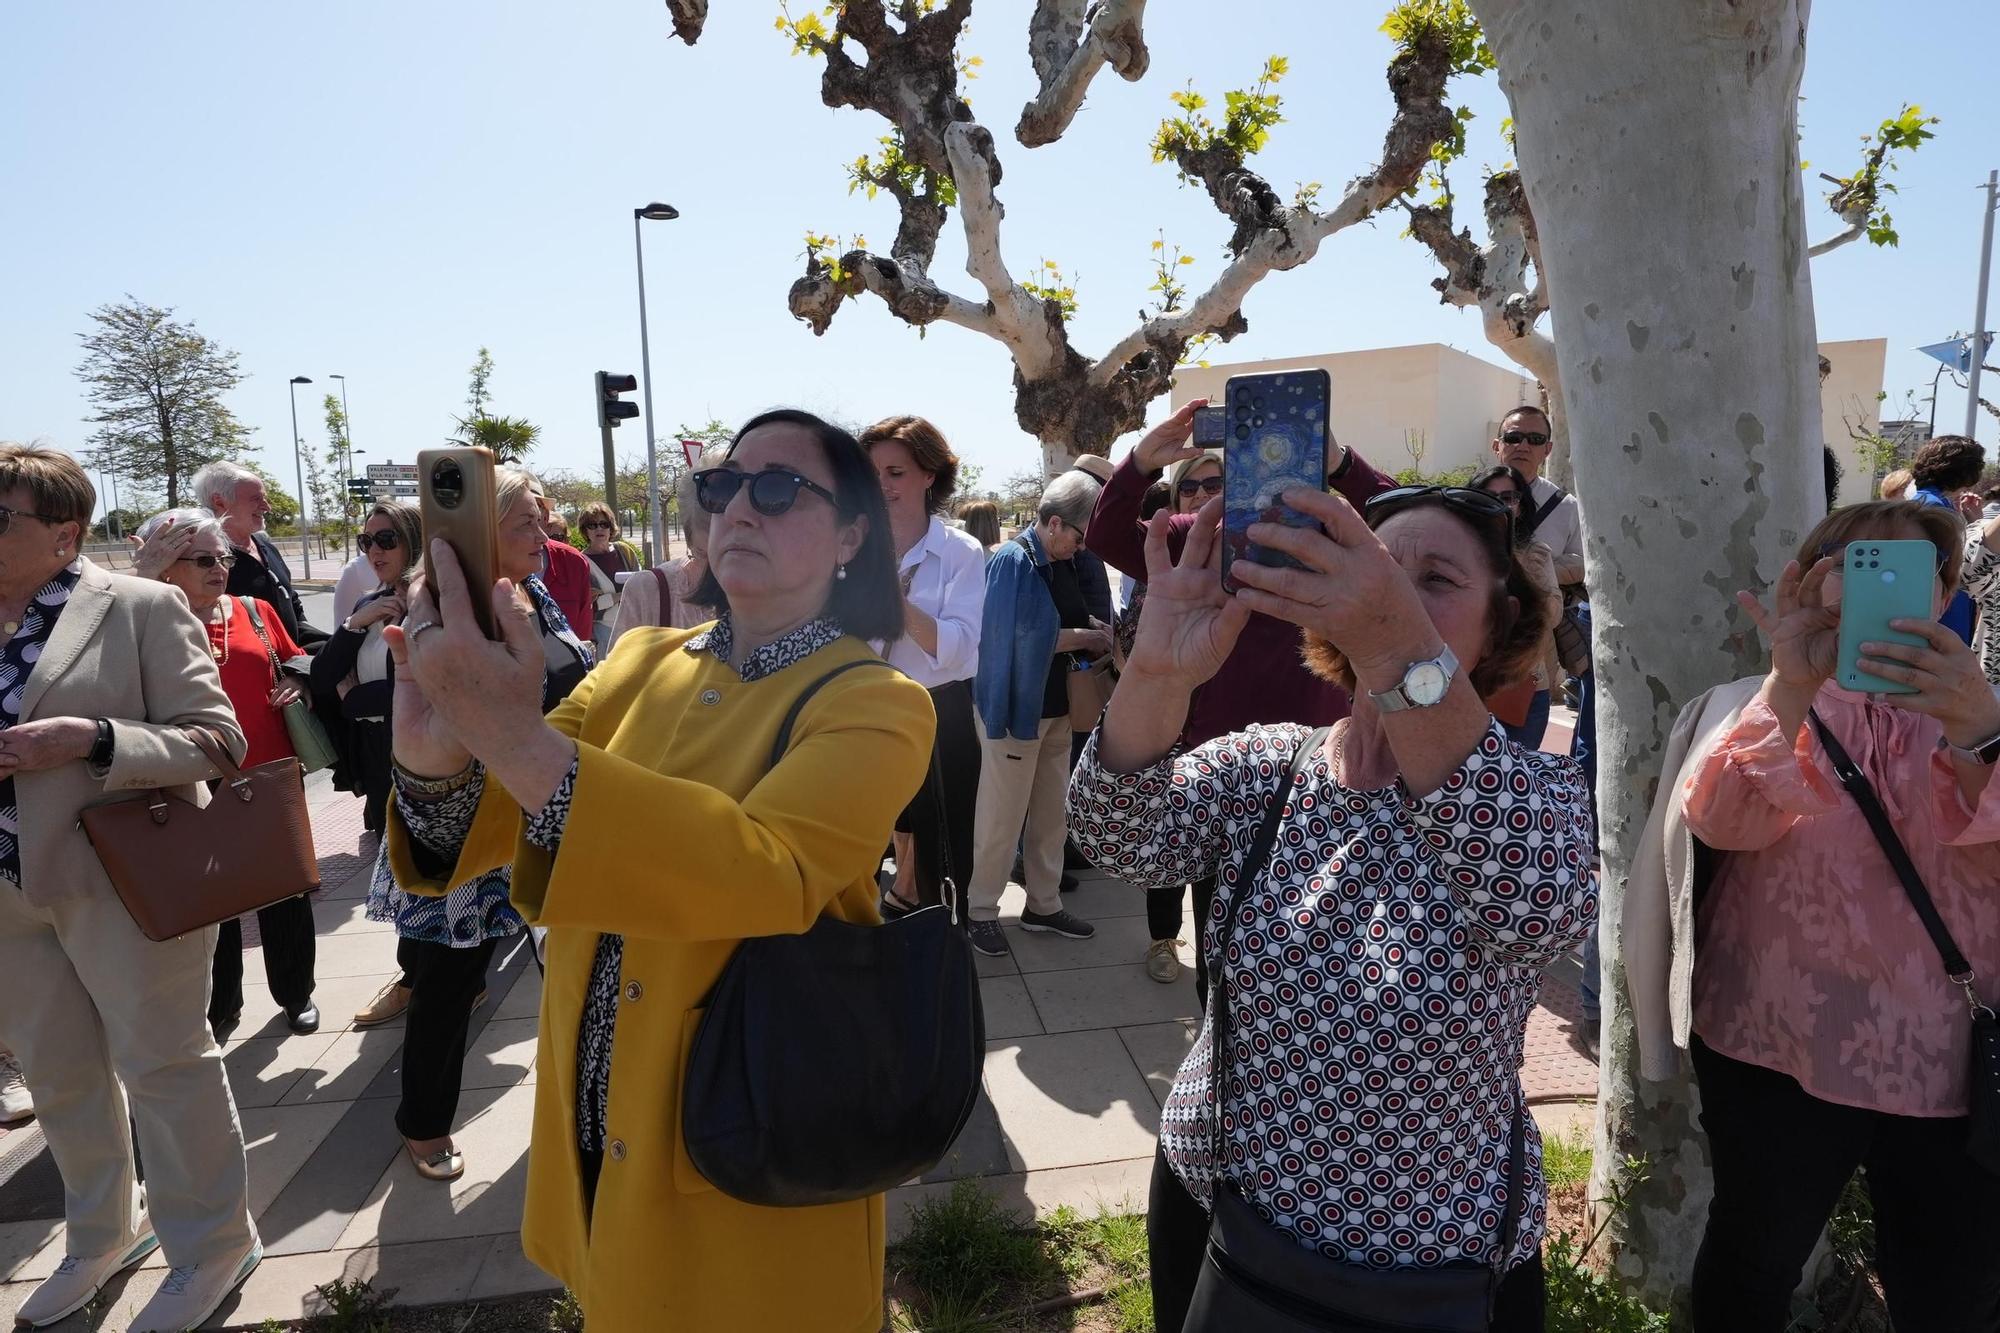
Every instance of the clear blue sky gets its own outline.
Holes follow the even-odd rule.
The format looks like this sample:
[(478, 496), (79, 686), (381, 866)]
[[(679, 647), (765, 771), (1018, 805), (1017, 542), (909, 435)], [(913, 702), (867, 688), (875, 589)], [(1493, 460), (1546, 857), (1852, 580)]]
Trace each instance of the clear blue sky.
[[(1037, 456), (1013, 421), (1009, 364), (996, 343), (941, 325), (922, 341), (871, 301), (849, 305), (818, 340), (783, 305), (808, 229), (891, 239), (893, 203), (847, 196), (841, 169), (887, 129), (877, 117), (820, 105), (817, 63), (789, 56), (771, 0), (718, 0), (700, 46), (680, 45), (658, 0), (603, 0), (583, 5), (495, 1), (9, 5), (0, 14), (0, 111), (12, 131), (0, 141), (0, 437), (82, 448), (90, 429), (74, 369), (87, 310), (128, 293), (176, 310), (240, 355), (248, 376), (231, 404), (289, 486), (287, 380), (304, 373), (300, 427), (309, 448), (325, 442), (317, 396), (332, 371), (349, 377), (355, 444), (373, 461), (406, 461), (448, 433), (478, 346), (494, 354), (493, 408), (543, 425), (540, 466), (596, 468), (591, 372), (639, 369), (629, 210), (654, 197), (676, 204), (682, 221), (646, 224), (660, 428), (794, 402), (857, 424), (900, 410), (932, 416), (994, 482)], [(1247, 81), (1266, 54), (1287, 52), (1286, 115), (1260, 165), (1277, 187), (1322, 180), (1330, 193), (1375, 162), (1388, 107), (1377, 3), (1242, 0), (1195, 23), (1159, 5), (1151, 15), (1152, 72), (1136, 86), (1104, 74), (1068, 137), (1031, 153), (1010, 132), (1029, 88), (1021, 5), (988, 2), (976, 12), (968, 49), (986, 60), (971, 97), (1003, 154), (1004, 247), (1018, 275), (1044, 256), (1064, 262), (1083, 301), (1073, 337), (1093, 355), (1128, 329), (1143, 299), (1155, 229), (1198, 256), (1196, 284), (1216, 273), (1225, 229), (1212, 209), (1145, 150), (1171, 92), (1191, 78), (1212, 95)], [(1805, 151), (1816, 167), (1849, 171), (1863, 135), (1907, 98), (1946, 118), (1940, 134), (1898, 173), (1900, 251), (1853, 246), (1818, 262), (1813, 273), (1822, 338), (1888, 338), (1890, 392), (1927, 391), (1932, 364), (1908, 349), (1971, 326), (1979, 222), (1976, 186), (1999, 161), (1988, 90), (2000, 16), (1992, 0), (1939, 0), (1914, 21), (1872, 0), (1818, 0), (1805, 93)], [(1442, 340), (1492, 359), (1473, 315), (1436, 304), (1429, 258), (1390, 219), (1337, 236), (1308, 267), (1267, 280), (1245, 307), (1253, 331), (1215, 358), (1231, 360)], [(1477, 112), (1471, 162), (1499, 160), (1500, 98), (1491, 84), (1460, 94)], [(972, 293), (953, 220), (933, 274)], [(1939, 426), (1959, 421), (1964, 395), (1945, 392)], [(618, 432), (621, 452), (643, 452), (636, 421)]]

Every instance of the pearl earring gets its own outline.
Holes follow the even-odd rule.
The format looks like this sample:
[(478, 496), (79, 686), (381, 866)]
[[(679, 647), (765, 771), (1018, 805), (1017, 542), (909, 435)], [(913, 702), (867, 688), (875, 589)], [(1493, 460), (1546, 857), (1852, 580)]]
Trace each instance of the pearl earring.
[(842, 565), (837, 566), (836, 579), (843, 581), (847, 578), (847, 571), (846, 567), (843, 563)]

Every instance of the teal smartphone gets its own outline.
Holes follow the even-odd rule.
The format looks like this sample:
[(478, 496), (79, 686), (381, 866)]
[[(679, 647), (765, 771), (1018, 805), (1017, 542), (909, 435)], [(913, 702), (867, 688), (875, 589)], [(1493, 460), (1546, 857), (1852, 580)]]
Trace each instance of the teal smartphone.
[(1887, 642), (1920, 647), (1926, 642), (1915, 636), (1890, 630), (1889, 623), (1895, 619), (1934, 620), (1934, 591), (1938, 556), (1934, 544), (1925, 540), (1856, 541), (1848, 546), (1842, 566), (1842, 589), (1837, 684), (1850, 691), (1868, 693), (1914, 693), (1914, 687), (1885, 680), (1859, 669), (1862, 642)]

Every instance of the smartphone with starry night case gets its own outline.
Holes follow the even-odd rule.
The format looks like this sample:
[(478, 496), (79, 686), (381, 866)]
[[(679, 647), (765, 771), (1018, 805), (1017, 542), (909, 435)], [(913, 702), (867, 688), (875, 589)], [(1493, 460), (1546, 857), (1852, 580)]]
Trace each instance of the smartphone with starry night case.
[(1229, 378), (1221, 401), (1225, 413), (1222, 577), (1224, 588), (1235, 589), (1230, 570), (1239, 559), (1269, 566), (1298, 566), (1289, 555), (1251, 543), (1246, 532), (1253, 522), (1269, 522), (1311, 528), (1319, 521), (1285, 506), (1278, 497), (1291, 488), (1323, 491), (1326, 486), (1331, 379), (1324, 369), (1301, 369)]

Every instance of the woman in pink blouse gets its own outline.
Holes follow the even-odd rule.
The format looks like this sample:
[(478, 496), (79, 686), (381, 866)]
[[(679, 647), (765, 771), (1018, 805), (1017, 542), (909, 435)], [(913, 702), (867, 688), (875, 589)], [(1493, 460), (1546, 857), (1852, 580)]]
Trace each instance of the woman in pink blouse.
[(1848, 1179), (1863, 1165), (1876, 1216), (1879, 1270), (1896, 1327), (1933, 1333), (2000, 1329), (2000, 1181), (1966, 1156), (1970, 1013), (1859, 808), (1842, 788), (1807, 719), (1814, 712), (1868, 777), (1957, 942), (1994, 1001), (2000, 965), (2000, 787), (1979, 750), (2000, 735), (2000, 705), (1965, 642), (1934, 622), (1895, 622), (1928, 646), (1864, 645), (1864, 670), (1916, 688), (1909, 694), (1852, 694), (1833, 683), (1839, 636), (1839, 571), (1847, 544), (1857, 540), (1927, 539), (1939, 549), (1935, 604), (1941, 609), (1959, 583), (1964, 525), (1951, 510), (1883, 501), (1840, 510), (1818, 525), (1781, 577), (1771, 609), (1746, 592), (1738, 597), (1771, 642), (1772, 666), (1756, 696), (1691, 765), (1682, 805), (1688, 831), (1722, 856), (1697, 902), (1691, 1049), (1711, 1151), (1716, 1191), (1694, 1276), (1693, 1303), (1696, 1330), (1782, 1330), (1806, 1260)]

